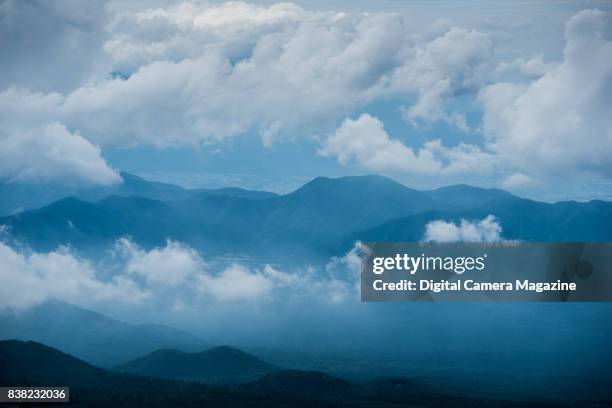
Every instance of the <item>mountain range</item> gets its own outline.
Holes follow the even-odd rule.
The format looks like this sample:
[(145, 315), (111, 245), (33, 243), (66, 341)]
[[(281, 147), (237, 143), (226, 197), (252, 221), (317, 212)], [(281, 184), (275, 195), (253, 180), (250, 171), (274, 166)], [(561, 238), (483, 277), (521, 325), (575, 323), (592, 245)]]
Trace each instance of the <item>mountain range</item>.
[(483, 189), (460, 184), (427, 191), (416, 191), (383, 176), (354, 176), (334, 179), (319, 177), (286, 195), (237, 189), (203, 190), (186, 190), (176, 186), (151, 182), (123, 173), (124, 185), (113, 189), (83, 190), (74, 197), (66, 197), (38, 209), (33, 209), (0, 218), (0, 224), (9, 230), (12, 237), (38, 250), (51, 250), (64, 243), (83, 251), (96, 252), (124, 236), (129, 236), (137, 243), (146, 248), (163, 245), (169, 239), (185, 242), (208, 255), (232, 253), (270, 258), (313, 259), (335, 255), (349, 248), (355, 240), (374, 241), (417, 241), (422, 239), (426, 224), (433, 220), (457, 221), (461, 219), (481, 219), (490, 214), (496, 216), (502, 226), (504, 238), (532, 241), (612, 241), (612, 203), (604, 201), (544, 203), (521, 198), (499, 189)]
[(319, 372), (304, 372), (296, 370), (281, 370), (245, 384), (228, 387), (153, 378), (104, 370), (41, 343), (12, 340), (0, 342), (0, 384), (7, 386), (70, 386), (70, 406), (85, 407), (100, 406), (161, 407), (173, 406), (260, 407), (430, 407), (529, 407), (578, 406), (571, 403), (559, 405), (541, 402), (490, 400), (452, 396), (427, 387), (419, 386), (407, 379), (395, 378), (378, 378), (367, 382), (353, 383)]

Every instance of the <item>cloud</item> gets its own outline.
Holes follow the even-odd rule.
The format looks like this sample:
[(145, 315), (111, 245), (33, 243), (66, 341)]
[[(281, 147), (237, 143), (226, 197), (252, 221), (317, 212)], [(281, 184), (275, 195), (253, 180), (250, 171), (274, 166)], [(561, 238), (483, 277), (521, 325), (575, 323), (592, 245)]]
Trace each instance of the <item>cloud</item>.
[(50, 181), (56, 181), (66, 184), (87, 184), (108, 185), (121, 182), (121, 178), (117, 172), (109, 167), (102, 157), (100, 148), (84, 138), (78, 133), (70, 133), (63, 124), (52, 122), (29, 128), (8, 128), (0, 124), (0, 179), (15, 181), (41, 182)]
[(422, 46), (416, 48), (414, 56), (399, 68), (395, 73), (393, 80), (398, 82), (403, 90), (418, 93), (418, 98), (415, 104), (403, 109), (403, 115), (406, 120), (415, 124), (419, 120), (428, 122), (445, 121), (465, 131), (468, 130), (465, 119), (459, 112), (447, 113), (444, 106), (444, 102), (450, 100), (454, 94), (460, 93), (479, 88), (484, 78), (485, 71), (492, 56), (493, 44), (488, 35), (474, 30), (468, 30), (452, 26), (449, 30)]
[(84, 8), (78, 0), (47, 1), (35, 0), (26, 2), (20, 1), (0, 1), (0, 49), (2, 53), (0, 60), (0, 90), (13, 86), (32, 89), (41, 92), (63, 91), (68, 92), (95, 78), (103, 77), (107, 67), (104, 63), (105, 57), (100, 51), (105, 40), (105, 28), (107, 15), (104, 0), (92, 0)]
[(9, 231), (0, 229), (0, 280), (4, 283), (0, 290), (0, 308), (26, 309), (52, 299), (57, 299), (81, 305), (112, 305), (117, 302), (139, 307), (165, 311), (172, 310), (178, 312), (243, 304), (267, 306), (280, 302), (307, 302), (325, 304), (338, 304), (359, 298), (359, 266), (358, 245), (342, 257), (335, 257), (326, 266), (294, 266), (288, 271), (266, 264), (255, 266), (237, 263), (226, 265), (213, 260), (206, 262), (198, 252), (184, 243), (168, 241), (165, 246), (146, 250), (139, 247), (127, 238), (120, 239), (97, 260), (80, 257), (68, 248), (61, 247), (54, 251), (40, 253), (12, 244)]
[(116, 13), (109, 26), (110, 36), (104, 45), (104, 50), (112, 59), (115, 70), (129, 74), (133, 73), (141, 66), (160, 60), (177, 62), (187, 58), (195, 58), (203, 54), (208, 47), (219, 47), (232, 61), (249, 55), (259, 37), (282, 30), (301, 21), (315, 19), (317, 15), (305, 11), (296, 5), (288, 3), (273, 4), (268, 7), (264, 7), (242, 2), (233, 2), (214, 4), (199, 2), (182, 2), (163, 7)]
[(531, 77), (541, 77), (554, 67), (554, 64), (544, 62), (543, 56), (540, 54), (528, 59), (521, 57), (517, 58), (513, 61), (509, 63), (507, 62), (503, 62), (498, 65), (496, 69), (496, 73), (502, 73), (516, 71), (523, 75)]
[[(364, 13), (310, 12), (292, 4), (277, 4), (266, 7), (239, 2), (216, 4), (188, 3), (128, 12), (117, 12), (110, 16), (104, 47), (99, 51), (112, 61), (108, 69), (115, 75), (89, 81), (69, 92), (43, 95), (54, 98), (42, 109), (30, 114), (22, 105), (20, 123), (42, 120), (57, 121), (101, 147), (146, 144), (162, 146), (216, 143), (226, 138), (247, 133), (258, 133), (267, 145), (278, 139), (314, 134), (334, 126), (339, 118), (370, 102), (390, 96), (414, 96), (417, 101), (411, 117), (416, 120), (451, 120), (460, 126), (465, 125), (458, 113), (446, 114), (443, 103), (457, 93), (471, 89), (481, 81), (481, 69), (491, 52), (491, 42), (485, 34), (453, 27), (433, 39), (416, 40), (402, 16), (390, 13)], [(22, 87), (1, 96), (15, 106), (31, 100), (34, 93)]]
[(149, 298), (150, 292), (142, 289), (133, 281), (123, 276), (117, 276), (105, 282), (97, 277), (94, 265), (89, 261), (81, 259), (65, 248), (46, 253), (21, 253), (0, 241), (0, 278), (2, 282), (0, 289), (0, 308), (24, 309), (44, 302), (50, 299), (59, 299), (71, 302), (84, 303), (95, 301), (117, 301), (131, 303), (139, 303)]
[(501, 184), (504, 188), (512, 190), (513, 189), (525, 187), (529, 187), (538, 184), (536, 180), (529, 176), (521, 173), (513, 173), (504, 179)]
[(609, 179), (612, 175), (612, 116), (609, 111), (612, 100), (612, 42), (605, 38), (607, 14), (598, 10), (585, 10), (575, 15), (567, 22), (565, 32), (566, 42), (562, 62), (546, 71), (541, 77), (527, 84), (499, 83), (491, 85), (482, 90), (479, 98), (484, 108), (483, 129), (487, 139), (488, 148), (495, 152), (501, 161), (529, 176), (567, 177), (589, 174)]
[[(336, 157), (341, 164), (355, 163), (364, 168), (378, 172), (399, 174), (436, 175), (468, 174), (474, 177), (488, 173), (504, 188), (520, 188), (533, 186), (546, 180), (562, 178), (580, 180), (586, 174), (608, 180), (612, 175), (612, 117), (606, 109), (612, 102), (612, 42), (605, 38), (607, 14), (597, 10), (585, 10), (572, 17), (566, 24), (566, 42), (563, 61), (555, 64), (547, 63), (539, 56), (528, 59), (518, 59), (508, 65), (501, 65), (501, 70), (518, 69), (536, 78), (526, 83), (501, 82), (486, 86), (479, 93), (478, 99), (483, 109), (482, 132), (485, 138), (481, 144), (460, 143), (453, 147), (444, 146), (440, 140), (429, 140), (416, 149), (388, 136), (381, 121), (364, 113), (358, 119), (347, 119), (322, 142), (320, 153), (325, 156)], [(449, 35), (451, 30), (424, 48), (419, 57), (410, 60), (414, 63), (420, 59), (438, 61), (436, 75), (431, 76), (423, 75), (421, 96), (413, 106), (403, 109), (403, 116), (409, 120), (424, 118), (454, 122), (457, 127), (466, 129), (464, 118), (459, 114), (436, 110), (442, 107), (439, 97), (446, 97), (449, 87), (455, 90), (477, 85), (479, 76), (458, 77), (451, 87), (452, 76), (436, 77), (437, 73), (445, 72), (446, 66), (450, 65), (450, 72), (454, 72), (452, 61), (462, 66), (473, 60), (475, 67), (483, 67), (487, 47), (480, 48), (468, 46), (442, 63), (433, 57), (422, 57), (430, 54), (435, 56), (443, 54), (450, 37), (455, 39), (472, 36), (486, 42), (484, 37), (466, 32)], [(484, 51), (469, 58), (470, 49)]]
[(426, 224), (423, 241), (428, 242), (496, 242), (501, 240), (502, 228), (496, 217), (490, 215), (483, 219), (478, 221), (470, 221), (462, 219), (458, 224), (441, 220), (432, 221)]
[(205, 297), (212, 297), (216, 302), (259, 301), (269, 303), (279, 299), (286, 299), (295, 296), (313, 300), (317, 299), (330, 303), (341, 303), (349, 297), (352, 287), (356, 287), (352, 276), (344, 271), (343, 276), (335, 276), (330, 273), (328, 277), (323, 273), (310, 267), (298, 268), (291, 272), (282, 271), (269, 265), (264, 265), (262, 269), (252, 268), (239, 264), (233, 264), (217, 273), (209, 273), (196, 276), (196, 289), (199, 295)]
[(135, 274), (144, 277), (147, 282), (153, 284), (163, 284), (171, 286), (175, 286), (183, 283), (189, 278), (197, 274), (204, 273), (205, 269), (205, 264), (197, 251), (183, 244), (169, 240), (163, 248), (154, 248), (148, 251), (143, 250), (125, 237), (117, 241), (117, 249), (125, 258), (125, 271), (129, 274)]
[(399, 140), (391, 138), (384, 129), (383, 124), (380, 120), (367, 114), (362, 114), (358, 119), (354, 120), (347, 118), (336, 131), (323, 141), (320, 153), (325, 156), (335, 156), (340, 163), (345, 165), (354, 161), (364, 168), (381, 172), (404, 172), (420, 174), (449, 174), (489, 170), (493, 167), (494, 157), (473, 145), (461, 144), (452, 148), (446, 147), (438, 140), (426, 142), (421, 148), (415, 150), (405, 145)]
[[(100, 154), (100, 148), (145, 146), (209, 146), (243, 134), (257, 134), (266, 147), (277, 141), (305, 137), (316, 139), (336, 127), (339, 119), (372, 102), (395, 96), (406, 101), (403, 115), (412, 123), (444, 121), (468, 131), (465, 118), (461, 112), (449, 112), (446, 104), (458, 94), (475, 91), (483, 80), (484, 69), (492, 55), (492, 42), (485, 33), (451, 26), (424, 37), (413, 34), (408, 18), (394, 13), (337, 12), (333, 11), (312, 12), (290, 3), (259, 5), (242, 2), (215, 3), (195, 2), (168, 3), (160, 7), (131, 6), (99, 1), (85, 12), (67, 2), (55, 5), (4, 3), (1, 8), (3, 38), (15, 38), (15, 44), (6, 44), (0, 66), (8, 69), (0, 82), (1, 158), (14, 155), (13, 165), (0, 167), (0, 177), (77, 183), (108, 184), (119, 181)], [(35, 50), (27, 58), (19, 51), (36, 43)], [(52, 128), (55, 136), (38, 136), (43, 130)], [(25, 154), (31, 147), (34, 154), (30, 161)], [(28, 71), (30, 66), (38, 67), (36, 74)]]
[(258, 272), (253, 272), (241, 265), (235, 264), (223, 270), (220, 274), (215, 276), (203, 275), (198, 276), (197, 288), (200, 293), (206, 295), (211, 295), (216, 299), (222, 301), (232, 301), (248, 299), (257, 299), (269, 295), (272, 290), (274, 285), (271, 279)]

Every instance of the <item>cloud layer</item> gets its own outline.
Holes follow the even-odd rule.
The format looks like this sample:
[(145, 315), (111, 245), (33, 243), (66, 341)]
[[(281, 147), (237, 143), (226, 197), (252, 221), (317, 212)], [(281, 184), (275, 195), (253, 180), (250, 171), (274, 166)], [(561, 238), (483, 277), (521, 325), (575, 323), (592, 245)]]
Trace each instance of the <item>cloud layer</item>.
[(488, 86), (481, 91), (480, 100), (484, 108), (483, 127), (489, 148), (497, 154), (501, 160), (524, 172), (539, 176), (567, 176), (589, 173), (608, 178), (612, 177), (612, 116), (609, 111), (612, 99), (612, 42), (605, 39), (607, 15), (599, 10), (585, 10), (575, 15), (567, 22), (565, 32), (566, 42), (562, 63), (548, 69), (541, 77), (526, 85), (514, 83), (499, 83)]
[[(391, 96), (412, 98), (417, 101), (406, 109), (406, 118), (412, 122), (445, 120), (464, 127), (465, 121), (459, 112), (448, 112), (445, 102), (458, 93), (476, 89), (482, 81), (483, 69), (492, 52), (492, 43), (486, 34), (457, 27), (448, 28), (436, 36), (415, 36), (402, 16), (391, 13), (310, 12), (292, 4), (275, 4), (268, 7), (239, 2), (217, 4), (185, 2), (160, 8), (120, 11), (102, 6), (97, 19), (93, 14), (73, 14), (59, 7), (53, 9), (54, 27), (49, 34), (54, 42), (67, 42), (66, 36), (75, 36), (74, 53), (92, 54), (97, 47), (96, 65), (78, 86), (54, 85), (50, 76), (46, 86), (39, 86), (34, 82), (25, 87), (17, 73), (0, 90), (0, 101), (8, 110), (1, 118), (11, 125), (11, 131), (0, 135), (0, 141), (26, 137), (41, 128), (55, 123), (87, 140), (95, 147), (149, 145), (165, 146), (210, 144), (248, 133), (258, 134), (267, 146), (276, 140), (315, 135), (334, 126), (341, 117), (368, 103)], [(7, 2), (5, 12), (14, 24), (5, 27), (22, 42), (33, 41), (43, 33), (17, 30), (19, 19), (30, 21), (37, 19), (35, 9)], [(69, 159), (66, 166), (93, 183), (106, 183), (110, 178), (95, 179), (94, 170), (73, 166)], [(35, 156), (23, 165), (33, 167), (32, 175), (42, 173)], [(8, 55), (12, 64), (26, 64), (22, 59)], [(74, 34), (63, 26), (81, 24)], [(87, 64), (79, 64), (79, 69), (86, 70)], [(27, 150), (9, 152), (14, 156)], [(12, 175), (3, 170), (0, 177)]]
[(180, 312), (188, 308), (196, 309), (213, 305), (267, 304), (297, 296), (312, 302), (341, 303), (348, 299), (357, 299), (359, 263), (354, 250), (350, 251), (346, 257), (334, 258), (326, 268), (319, 268), (295, 266), (292, 271), (284, 271), (270, 265), (252, 266), (236, 262), (219, 264), (205, 262), (198, 252), (187, 245), (169, 240), (165, 246), (146, 250), (139, 247), (127, 238), (121, 238), (106, 254), (102, 259), (95, 261), (81, 257), (66, 247), (43, 254), (12, 246), (0, 241), (0, 279), (5, 283), (0, 289), (0, 308), (26, 309), (51, 299), (56, 299), (87, 306), (94, 304), (128, 304), (134, 307), (146, 305), (150, 309), (166, 310), (169, 306)]
[(3, 283), (0, 287), (0, 309), (8, 307), (18, 309), (27, 308), (44, 302), (50, 299), (60, 299), (77, 303), (86, 303), (96, 301), (117, 301), (133, 303), (140, 303), (149, 298), (151, 294), (148, 290), (141, 288), (132, 280), (124, 276), (117, 276), (109, 280), (104, 281), (98, 277), (94, 264), (75, 255), (68, 249), (61, 249), (47, 253), (19, 252), (0, 241), (0, 278)]

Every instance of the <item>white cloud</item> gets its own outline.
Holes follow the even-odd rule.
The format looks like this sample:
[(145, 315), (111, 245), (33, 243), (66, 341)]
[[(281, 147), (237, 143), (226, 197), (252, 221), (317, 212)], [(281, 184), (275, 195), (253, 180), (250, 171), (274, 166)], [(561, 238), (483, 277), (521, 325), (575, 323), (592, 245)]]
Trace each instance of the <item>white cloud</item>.
[(205, 267), (204, 261), (200, 256), (197, 251), (183, 244), (169, 240), (164, 247), (152, 249), (148, 251), (142, 250), (135, 244), (126, 238), (122, 238), (117, 243), (117, 249), (126, 257), (125, 272), (132, 274), (136, 274), (144, 277), (147, 282), (154, 284), (163, 284), (173, 286), (183, 283), (189, 278), (199, 273), (204, 273)]
[(256, 271), (254, 272), (241, 265), (235, 264), (225, 269), (219, 274), (215, 276), (205, 275), (199, 275), (197, 284), (198, 290), (201, 294), (213, 296), (216, 299), (222, 301), (232, 301), (248, 299), (255, 299), (269, 295), (272, 290), (274, 285), (271, 279)]
[(444, 102), (452, 98), (453, 94), (479, 88), (484, 78), (484, 73), (493, 52), (493, 45), (489, 35), (473, 30), (452, 27), (447, 31), (424, 45), (416, 47), (414, 56), (396, 70), (393, 79), (401, 89), (419, 94), (417, 101), (413, 106), (404, 109), (404, 119), (416, 124), (417, 119), (432, 122), (443, 120), (464, 130), (468, 130), (464, 117), (457, 112), (447, 113), (444, 106)]
[(107, 28), (109, 37), (103, 48), (115, 65), (110, 70), (124, 71), (124, 77), (101, 79), (85, 83), (73, 92), (40, 96), (48, 102), (43, 108), (31, 113), (25, 104), (34, 97), (32, 91), (7, 91), (1, 96), (22, 112), (18, 119), (22, 123), (43, 120), (63, 123), (70, 131), (78, 130), (84, 137), (101, 146), (147, 144), (164, 145), (212, 143), (224, 138), (251, 132), (259, 133), (267, 145), (275, 139), (316, 133), (333, 126), (337, 119), (370, 102), (391, 95), (417, 97), (412, 119), (433, 121), (447, 120), (463, 127), (465, 122), (459, 113), (445, 114), (444, 101), (480, 82), (481, 67), (490, 55), (491, 43), (485, 34), (453, 27), (434, 38), (421, 44), (412, 36), (404, 19), (393, 13), (366, 13), (308, 12), (293, 4), (278, 4), (267, 7), (238, 2), (215, 5), (207, 3), (184, 3), (161, 8), (116, 13)]
[(438, 140), (429, 141), (416, 151), (405, 145), (399, 140), (391, 138), (386, 132), (380, 120), (367, 114), (362, 114), (358, 119), (354, 120), (347, 118), (335, 132), (323, 141), (320, 153), (325, 156), (335, 156), (341, 164), (345, 165), (352, 161), (356, 162), (361, 166), (368, 169), (381, 172), (404, 172), (420, 174), (449, 174), (489, 170), (493, 167), (494, 157), (473, 145), (460, 144), (452, 148), (446, 147)]
[(82, 303), (88, 303), (94, 301), (118, 301), (132, 303), (139, 303), (150, 297), (150, 292), (140, 288), (131, 280), (123, 276), (119, 276), (107, 281), (100, 280), (96, 275), (95, 267), (91, 262), (79, 258), (67, 249), (61, 249), (46, 253), (20, 253), (0, 241), (0, 279), (2, 283), (0, 287), (0, 308), (8, 308), (23, 309), (42, 303), (50, 299), (59, 299), (71, 302)]
[(164, 7), (116, 13), (109, 27), (110, 37), (104, 45), (104, 50), (110, 55), (116, 70), (127, 73), (132, 73), (142, 66), (158, 60), (165, 60), (177, 62), (186, 58), (194, 58), (203, 54), (208, 47), (220, 47), (232, 60), (246, 56), (250, 53), (259, 36), (282, 30), (293, 24), (316, 17), (315, 13), (308, 13), (294, 4), (286, 3), (272, 4), (268, 8), (242, 2), (232, 2), (216, 4), (197, 2), (182, 2)]
[(479, 221), (470, 221), (462, 219), (458, 224), (441, 220), (437, 220), (427, 223), (423, 240), (427, 242), (496, 242), (501, 240), (502, 228), (497, 219), (492, 215), (490, 215)]
[(513, 189), (532, 186), (538, 182), (529, 176), (521, 173), (513, 173), (504, 179), (501, 184), (504, 188), (512, 190)]
[(612, 116), (609, 108), (612, 103), (612, 43), (605, 38), (607, 14), (597, 10), (585, 10), (575, 15), (567, 22), (565, 31), (566, 41), (563, 62), (547, 70), (544, 75), (528, 84), (500, 83), (489, 86), (481, 91), (480, 98), (484, 108), (483, 127), (490, 149), (496, 153), (501, 161), (529, 176), (569, 177), (586, 173), (606, 178), (612, 177)]
[[(239, 2), (218, 3), (186, 2), (151, 8), (98, 4), (91, 11), (79, 12), (69, 5), (30, 7), (11, 3), (4, 7), (3, 30), (23, 42), (47, 43), (58, 55), (41, 54), (43, 59), (71, 61), (74, 67), (55, 62), (31, 83), (14, 69), (0, 81), (0, 157), (12, 165), (0, 167), (0, 178), (30, 177), (65, 182), (108, 184), (118, 181), (118, 176), (105, 164), (98, 147), (201, 145), (217, 144), (228, 138), (250, 133), (258, 134), (267, 147), (277, 140), (318, 136), (331, 130), (340, 118), (369, 103), (392, 96), (415, 100), (414, 105), (405, 107), (405, 117), (412, 122), (443, 120), (467, 131), (466, 119), (460, 112), (447, 112), (446, 103), (458, 93), (474, 90), (482, 82), (483, 70), (491, 56), (492, 44), (487, 34), (449, 26), (430, 37), (414, 36), (407, 18), (395, 13), (335, 12), (311, 12), (289, 2), (266, 6)], [(48, 66), (45, 62), (22, 57), (11, 45), (2, 61), (6, 66)], [(41, 22), (40, 8), (49, 12), (48, 27), (24, 32), (23, 23)], [(75, 80), (55, 81), (58, 71)], [(37, 135), (52, 126), (55, 136)], [(29, 148), (35, 153), (30, 160), (25, 157)], [(75, 56), (82, 57), (86, 62), (74, 62)], [(426, 148), (421, 161), (428, 161)]]
[[(501, 69), (515, 68), (537, 78), (528, 83), (501, 82), (487, 86), (478, 94), (484, 110), (482, 128), (485, 138), (483, 146), (461, 143), (454, 147), (446, 147), (438, 140), (427, 141), (418, 148), (412, 148), (388, 135), (379, 120), (363, 113), (357, 120), (347, 119), (323, 143), (319, 153), (337, 158), (341, 164), (356, 163), (364, 168), (378, 172), (429, 175), (478, 174), (495, 174), (500, 185), (506, 188), (520, 188), (534, 186), (537, 181), (561, 177), (568, 179), (588, 173), (604, 179), (612, 177), (612, 116), (607, 111), (612, 102), (612, 42), (605, 39), (606, 13), (594, 10), (587, 10), (577, 14), (568, 21), (566, 28), (566, 44), (563, 62), (558, 64), (545, 63), (539, 55), (530, 59), (519, 59)], [(464, 77), (451, 87), (450, 75), (440, 77), (423, 75), (421, 88), (424, 92), (414, 105), (404, 109), (403, 114), (409, 120), (425, 118), (450, 122), (461, 128), (467, 128), (463, 116), (441, 110), (440, 97), (447, 95), (447, 89), (461, 89), (478, 82)], [(448, 57), (445, 63), (438, 63), (438, 73), (443, 73), (448, 61), (458, 61), (457, 66), (470, 61), (471, 52), (465, 51)], [(437, 44), (434, 51), (422, 51), (424, 55), (440, 55), (444, 53), (447, 34), (431, 42)], [(482, 67), (486, 60), (485, 54), (474, 53), (475, 66)], [(411, 60), (414, 64), (421, 59), (428, 61), (435, 58), (418, 57)], [(459, 38), (456, 32), (452, 37)]]
[(108, 185), (122, 182), (119, 174), (109, 167), (102, 157), (100, 148), (87, 140), (77, 133), (70, 133), (63, 124), (55, 122), (29, 128), (8, 128), (0, 124), (0, 179), (15, 181), (57, 181), (67, 184), (89, 184)]
[[(0, 308), (25, 309), (52, 299), (57, 299), (81, 305), (88, 305), (120, 302), (179, 312), (246, 302), (263, 305), (293, 299), (336, 304), (357, 298), (359, 291), (359, 259), (356, 247), (343, 257), (333, 258), (327, 266), (321, 268), (296, 266), (290, 272), (268, 265), (254, 267), (236, 263), (223, 267), (207, 264), (198, 252), (184, 244), (168, 240), (165, 246), (147, 250), (140, 248), (127, 238), (121, 238), (104, 257), (95, 261), (80, 257), (66, 247), (45, 253), (39, 253), (0, 241), (0, 281), (4, 282), (0, 289)], [(10, 240), (10, 231), (0, 230), (1, 239)]]
[(510, 63), (506, 62), (502, 62), (497, 66), (496, 71), (498, 73), (502, 73), (516, 71), (523, 75), (531, 77), (541, 77), (554, 67), (556, 65), (544, 62), (543, 55), (539, 54), (529, 59), (520, 56)]
[(344, 255), (339, 257), (334, 257), (326, 264), (325, 269), (329, 275), (330, 279), (317, 286), (317, 289), (327, 296), (329, 303), (341, 303), (347, 300), (359, 298), (361, 287), (361, 256), (362, 246), (360, 242), (356, 242), (351, 250)]

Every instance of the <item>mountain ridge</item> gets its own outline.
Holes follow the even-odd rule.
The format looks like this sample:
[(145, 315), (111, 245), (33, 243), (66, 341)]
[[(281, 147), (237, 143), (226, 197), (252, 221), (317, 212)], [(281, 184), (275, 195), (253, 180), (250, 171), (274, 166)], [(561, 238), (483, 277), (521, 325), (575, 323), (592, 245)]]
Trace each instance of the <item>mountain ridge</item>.
[(0, 341), (0, 384), (8, 386), (70, 386), (70, 405), (79, 407), (100, 406), (122, 406), (155, 408), (181, 405), (189, 406), (242, 407), (285, 407), (289, 406), (312, 407), (359, 407), (374, 406), (382, 408), (400, 407), (431, 406), (431, 400), (440, 408), (480, 406), (508, 408), (529, 407), (552, 407), (557, 405), (540, 402), (489, 400), (455, 396), (415, 387), (412, 381), (404, 379), (377, 379), (361, 384), (353, 383), (319, 372), (308, 372), (296, 370), (283, 370), (247, 384), (229, 387), (139, 376), (105, 370), (94, 366), (71, 355), (37, 342), (12, 340)]
[(233, 384), (253, 381), (267, 374), (277, 371), (276, 367), (261, 360), (241, 350), (227, 346), (217, 346), (198, 352), (186, 352), (174, 349), (159, 349), (133, 360), (120, 365), (115, 369), (119, 371), (152, 377), (193, 381), (214, 384)]
[(403, 220), (409, 232), (398, 232), (398, 226), (387, 228), (386, 240), (421, 240), (426, 222), (436, 219), (455, 222), (461, 218), (481, 219), (490, 214), (496, 216), (503, 228), (504, 237), (529, 241), (612, 241), (612, 232), (602, 227), (612, 222), (612, 203), (599, 200), (584, 203), (572, 201), (549, 204), (521, 198), (499, 189), (486, 189), (464, 185), (457, 185), (422, 191), (414, 190), (383, 176), (350, 176), (336, 179), (319, 177), (286, 195), (230, 190), (200, 191), (178, 199), (163, 201), (145, 197), (112, 195), (92, 203), (75, 198), (65, 198), (45, 207), (0, 219), (0, 225), (5, 225), (14, 238), (38, 251), (49, 251), (66, 244), (89, 253), (97, 253), (126, 235), (145, 248), (163, 246), (168, 239), (184, 242), (208, 256), (230, 253), (243, 253), (251, 256), (272, 259), (317, 259), (323, 256), (339, 255), (333, 251), (340, 247), (346, 249), (345, 240), (377, 235), (369, 232), (395, 220)]
[(188, 351), (194, 351), (207, 346), (205, 341), (184, 331), (157, 324), (145, 324), (135, 325), (116, 320), (101, 314), (59, 301), (49, 301), (43, 304), (17, 314), (7, 310), (0, 312), (0, 339), (17, 339), (41, 342), (60, 349), (86, 361), (102, 367), (112, 367), (143, 354), (165, 347), (176, 347)]

